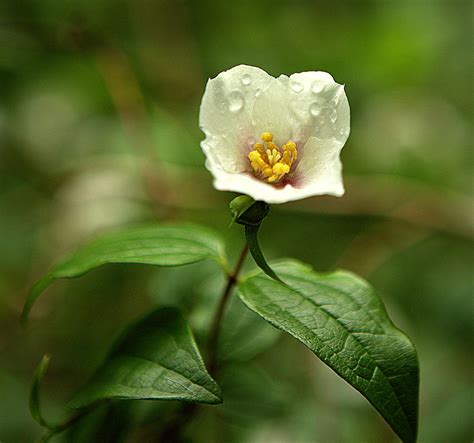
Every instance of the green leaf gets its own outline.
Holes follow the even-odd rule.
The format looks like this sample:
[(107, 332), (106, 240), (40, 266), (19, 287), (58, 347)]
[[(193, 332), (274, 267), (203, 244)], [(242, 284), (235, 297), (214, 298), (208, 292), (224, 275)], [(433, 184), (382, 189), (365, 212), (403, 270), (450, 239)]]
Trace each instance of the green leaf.
[(56, 438), (51, 442), (78, 443), (119, 443), (129, 441), (127, 438), (135, 416), (135, 412), (133, 408), (135, 402), (129, 401), (110, 401), (98, 405), (87, 414), (84, 415), (61, 433), (56, 434)]
[(28, 295), (22, 314), (22, 322), (26, 320), (34, 302), (41, 294), (55, 279), (78, 277), (93, 269), (109, 263), (137, 263), (164, 266), (176, 266), (193, 263), (206, 259), (213, 259), (225, 264), (224, 248), (221, 239), (208, 229), (199, 226), (188, 224), (181, 224), (177, 225), (158, 225), (130, 228), (108, 234), (81, 248), (67, 259), (59, 263), (33, 286)]
[(109, 399), (140, 399), (171, 400), (215, 404), (222, 402), (220, 389), (207, 372), (189, 327), (179, 311), (174, 308), (160, 308), (132, 326), (116, 344), (106, 360), (89, 382), (73, 399), (70, 406), (75, 407), (84, 407), (100, 400)]
[(287, 332), (304, 344), (337, 373), (365, 396), (380, 413), (404, 442), (415, 442), (417, 433), (419, 374), (417, 355), (412, 343), (390, 320), (382, 303), (368, 283), (351, 273), (340, 271), (328, 274), (316, 274), (310, 267), (294, 261), (285, 261), (273, 267), (288, 285), (283, 285), (259, 273), (241, 281), (238, 286), (239, 296), (249, 308), (278, 328)]
[(47, 429), (51, 429), (54, 427), (48, 423), (43, 417), (40, 406), (40, 391), (41, 385), (49, 363), (49, 357), (45, 355), (37, 367), (34, 375), (31, 387), (30, 392), (29, 404), (30, 412), (34, 420), (43, 427)]
[(267, 322), (262, 322), (260, 317), (256, 314), (248, 309), (237, 297), (232, 297), (224, 315), (218, 342), (218, 360), (221, 362), (244, 362), (250, 360), (273, 345), (281, 335), (281, 332), (272, 327)]

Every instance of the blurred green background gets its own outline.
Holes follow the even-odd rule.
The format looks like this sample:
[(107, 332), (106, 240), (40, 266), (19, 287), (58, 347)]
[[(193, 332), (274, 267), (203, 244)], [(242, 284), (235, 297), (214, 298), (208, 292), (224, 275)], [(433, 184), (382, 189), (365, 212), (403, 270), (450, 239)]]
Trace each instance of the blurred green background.
[[(31, 442), (42, 432), (28, 413), (28, 388), (35, 367), (45, 352), (53, 358), (43, 388), (46, 415), (53, 421), (65, 416), (65, 403), (100, 363), (111, 343), (125, 325), (156, 305), (177, 304), (185, 308), (199, 338), (211, 316), (223, 281), (211, 263), (166, 270), (143, 266), (107, 266), (78, 280), (57, 283), (34, 307), (29, 326), (23, 331), (17, 322), (27, 288), (57, 259), (96, 233), (140, 221), (188, 219), (214, 227), (225, 235), (232, 258), (243, 243), (241, 229), (229, 226), (228, 204), (233, 194), (214, 191), (199, 144), (203, 136), (197, 124), (200, 100), (208, 77), (241, 63), (259, 66), (273, 75), (324, 69), (345, 85), (352, 113), (352, 132), (343, 153), (346, 194), (343, 198), (319, 197), (274, 207), (260, 234), (268, 258), (295, 256), (322, 271), (343, 267), (363, 275), (375, 286), (395, 323), (412, 338), (418, 350), (421, 365), (420, 442), (465, 442), (473, 440), (472, 351), (472, 242), (473, 236), (472, 169), (472, 3), (467, 0), (251, 1), (175, 0), (26, 1), (6, 0), (0, 6), (0, 439), (1, 443)], [(249, 320), (237, 338), (246, 351), (227, 366), (223, 379), (225, 404), (203, 408), (187, 431), (198, 442), (389, 442), (398, 440), (367, 402), (298, 343), (257, 322), (235, 299), (227, 321)], [(128, 411), (137, 422), (157, 411), (165, 417), (176, 404), (138, 402)], [(81, 433), (64, 441), (93, 441)], [(144, 441), (130, 433), (125, 441)]]

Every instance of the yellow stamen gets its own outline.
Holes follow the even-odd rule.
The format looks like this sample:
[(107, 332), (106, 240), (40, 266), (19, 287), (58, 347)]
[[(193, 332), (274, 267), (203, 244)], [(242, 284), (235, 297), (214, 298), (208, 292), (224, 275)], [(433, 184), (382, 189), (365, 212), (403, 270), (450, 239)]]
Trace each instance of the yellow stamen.
[(290, 168), (287, 164), (284, 164), (279, 162), (275, 164), (272, 169), (273, 173), (280, 176), (285, 174), (289, 172)]
[(248, 157), (253, 170), (256, 176), (270, 183), (277, 183), (285, 177), (290, 172), (292, 165), (297, 158), (297, 152), (296, 145), (293, 141), (289, 141), (280, 148), (273, 142), (273, 134), (269, 132), (265, 132), (261, 134), (262, 143), (255, 143), (253, 147), (253, 151), (249, 152)]
[(261, 154), (263, 156), (265, 156), (265, 149), (263, 144), (261, 143), (255, 143), (254, 146), (254, 150), (255, 150)]

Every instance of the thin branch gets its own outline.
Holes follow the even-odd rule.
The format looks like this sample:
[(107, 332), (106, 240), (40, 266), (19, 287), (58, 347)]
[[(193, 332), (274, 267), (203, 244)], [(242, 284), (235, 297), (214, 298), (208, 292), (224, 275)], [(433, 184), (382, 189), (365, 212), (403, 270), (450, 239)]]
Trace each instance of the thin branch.
[(249, 248), (247, 242), (246, 242), (241, 252), (233, 272), (229, 273), (227, 282), (222, 294), (216, 311), (213, 320), (210, 331), (208, 345), (208, 369), (211, 375), (214, 375), (217, 369), (217, 357), (218, 339), (225, 308), (227, 304), (238, 276), (245, 261)]
[[(228, 274), (227, 281), (220, 298), (219, 303), (214, 316), (210, 330), (208, 344), (208, 369), (210, 374), (214, 376), (217, 371), (218, 345), (218, 340), (225, 309), (232, 293), (232, 290), (236, 283), (248, 252), (248, 244), (245, 243), (235, 267), (233, 271)], [(199, 405), (196, 403), (187, 403), (178, 409), (177, 413), (161, 432), (156, 441), (179, 443), (183, 442), (182, 434), (183, 430), (186, 425), (196, 413)]]

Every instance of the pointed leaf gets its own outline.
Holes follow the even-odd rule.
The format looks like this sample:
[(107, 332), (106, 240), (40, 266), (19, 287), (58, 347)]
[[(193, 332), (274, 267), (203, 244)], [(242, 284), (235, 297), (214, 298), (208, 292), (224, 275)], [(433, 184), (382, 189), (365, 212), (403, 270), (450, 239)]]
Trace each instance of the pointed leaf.
[(44, 418), (41, 412), (40, 401), (40, 391), (43, 379), (49, 364), (49, 356), (44, 355), (41, 361), (37, 367), (34, 375), (30, 391), (29, 404), (30, 412), (34, 420), (43, 427), (47, 429), (51, 429), (54, 427), (48, 423)]
[(178, 400), (201, 403), (216, 404), (222, 402), (220, 390), (218, 386), (208, 373), (188, 325), (178, 310), (174, 308), (160, 308), (132, 326), (117, 343), (106, 360), (89, 382), (73, 399), (70, 406), (75, 407), (84, 407), (99, 400), (110, 399), (135, 399)]
[(390, 320), (382, 303), (368, 283), (351, 273), (340, 271), (328, 274), (318, 274), (303, 264), (293, 261), (286, 261), (273, 266), (288, 285), (283, 285), (259, 273), (241, 281), (238, 286), (239, 296), (247, 306), (275, 326), (287, 332), (307, 346), (323, 361), (367, 398), (404, 442), (415, 442), (417, 431), (419, 371), (416, 352), (412, 343)]
[(109, 263), (133, 263), (150, 264), (162, 266), (175, 266), (193, 263), (206, 259), (214, 259), (225, 263), (222, 241), (212, 231), (199, 226), (188, 224), (180, 224), (178, 225), (158, 225), (130, 228), (108, 234), (81, 248), (71, 256), (57, 265), (34, 285), (28, 295), (22, 314), (22, 320), (25, 321), (34, 302), (41, 294), (55, 279), (78, 277), (93, 269)]

